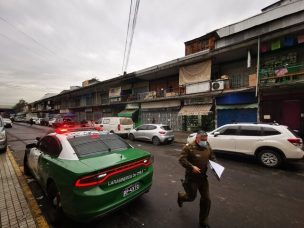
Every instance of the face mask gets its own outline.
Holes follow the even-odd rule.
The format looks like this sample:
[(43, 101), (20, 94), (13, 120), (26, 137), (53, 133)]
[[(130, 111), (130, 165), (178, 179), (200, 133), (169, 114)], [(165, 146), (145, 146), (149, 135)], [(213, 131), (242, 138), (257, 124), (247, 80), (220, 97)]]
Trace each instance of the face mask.
[(198, 144), (200, 147), (205, 148), (207, 145), (207, 141), (200, 141)]

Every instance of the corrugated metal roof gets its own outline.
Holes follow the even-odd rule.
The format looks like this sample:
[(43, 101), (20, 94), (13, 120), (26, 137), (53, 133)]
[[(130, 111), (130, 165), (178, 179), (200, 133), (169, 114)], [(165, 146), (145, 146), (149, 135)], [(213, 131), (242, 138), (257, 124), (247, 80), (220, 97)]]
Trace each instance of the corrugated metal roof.
[(278, 19), (304, 10), (304, 1), (296, 1), (298, 2), (293, 2), (289, 4), (283, 5), (273, 9), (254, 16), (234, 24), (218, 29), (217, 32), (220, 38), (221, 38), (240, 32), (259, 25)]

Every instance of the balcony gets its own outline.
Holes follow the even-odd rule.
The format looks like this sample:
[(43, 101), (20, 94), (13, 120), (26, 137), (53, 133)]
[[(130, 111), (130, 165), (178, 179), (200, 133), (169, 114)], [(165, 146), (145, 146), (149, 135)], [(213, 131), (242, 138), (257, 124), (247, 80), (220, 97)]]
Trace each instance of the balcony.
[(179, 88), (181, 89), (166, 89), (158, 91), (151, 91), (143, 93), (141, 93), (137, 94), (137, 100), (141, 100), (139, 101), (146, 100), (152, 100), (162, 98), (166, 98), (177, 97), (185, 94), (185, 90), (184, 87)]
[(297, 65), (290, 66), (286, 66), (279, 68), (275, 69), (260, 69), (260, 85), (262, 86), (266, 86), (279, 85), (293, 83), (297, 82), (302, 81), (304, 80), (304, 64), (299, 64)]

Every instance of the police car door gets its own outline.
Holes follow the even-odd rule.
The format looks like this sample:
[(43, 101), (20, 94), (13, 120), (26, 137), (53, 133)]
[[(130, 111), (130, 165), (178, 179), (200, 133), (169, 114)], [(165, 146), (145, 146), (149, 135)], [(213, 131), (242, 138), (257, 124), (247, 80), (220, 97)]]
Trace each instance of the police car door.
[(38, 162), (40, 157), (42, 153), (40, 149), (41, 142), (42, 140), (38, 143), (38, 146), (31, 149), (28, 155), (28, 162), (29, 166), (32, 171), (32, 172), (36, 179), (40, 179), (38, 172)]

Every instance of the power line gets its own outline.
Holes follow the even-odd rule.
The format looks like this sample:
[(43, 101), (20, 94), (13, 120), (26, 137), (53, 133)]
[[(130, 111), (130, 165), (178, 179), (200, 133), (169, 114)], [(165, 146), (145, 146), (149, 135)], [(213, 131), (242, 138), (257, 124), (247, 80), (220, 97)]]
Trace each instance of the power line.
[(125, 42), (124, 55), (123, 59), (122, 72), (124, 71), (124, 64), (126, 51), (128, 39), (129, 33), (129, 29), (131, 17), (132, 7), (132, 3), (133, 1), (131, 0), (131, 2), (129, 12), (128, 25), (127, 29), (127, 33)]
[[(130, 10), (134, 7), (133, 5), (133, 1), (131, 0), (129, 18), (128, 23), (127, 38), (126, 36), (125, 50), (123, 62), (123, 68), (122, 66), (123, 72), (127, 70), (130, 55), (132, 46), (135, 29), (136, 25), (138, 12), (139, 8), (140, 0), (136, 0), (134, 12), (134, 15), (132, 15), (132, 10)], [(130, 29), (130, 23), (132, 19), (132, 23), (131, 32)]]

